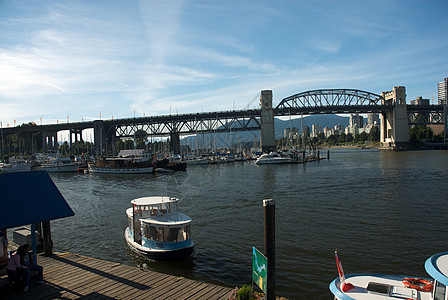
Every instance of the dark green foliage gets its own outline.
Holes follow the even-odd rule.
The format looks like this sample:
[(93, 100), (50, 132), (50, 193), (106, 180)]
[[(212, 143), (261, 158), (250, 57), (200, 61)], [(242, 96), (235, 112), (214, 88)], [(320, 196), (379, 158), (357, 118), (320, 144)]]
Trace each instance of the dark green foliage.
[(236, 297), (236, 299), (241, 300), (247, 300), (254, 299), (253, 295), (253, 291), (251, 286), (247, 285), (243, 285), (238, 291)]

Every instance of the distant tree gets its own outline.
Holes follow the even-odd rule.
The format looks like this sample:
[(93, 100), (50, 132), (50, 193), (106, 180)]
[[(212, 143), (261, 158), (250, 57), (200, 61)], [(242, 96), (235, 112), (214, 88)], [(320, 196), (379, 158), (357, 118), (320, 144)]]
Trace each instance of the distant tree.
[(380, 139), (380, 132), (378, 127), (377, 126), (373, 126), (370, 131), (368, 136), (368, 140), (372, 142), (378, 142)]
[(350, 133), (346, 135), (345, 138), (345, 142), (350, 143), (354, 141), (354, 138), (352, 134)]
[(363, 142), (364, 142), (368, 140), (368, 136), (366, 132), (362, 132), (362, 133), (358, 135), (357, 140)]
[(147, 133), (143, 130), (137, 130), (134, 135), (135, 142), (136, 146), (136, 148), (141, 149), (145, 149), (146, 147), (147, 137)]
[(341, 143), (345, 143), (346, 141), (346, 137), (348, 136), (344, 133), (342, 133), (339, 135), (338, 142)]
[(59, 147), (59, 152), (63, 155), (69, 155), (70, 153), (70, 148), (67, 141), (66, 141), (61, 145)]
[(338, 136), (336, 135), (330, 135), (327, 139), (327, 143), (330, 145), (337, 145), (338, 143), (337, 144)]
[(326, 138), (323, 132), (319, 132), (317, 136), (317, 139), (320, 141), (325, 141), (326, 139)]

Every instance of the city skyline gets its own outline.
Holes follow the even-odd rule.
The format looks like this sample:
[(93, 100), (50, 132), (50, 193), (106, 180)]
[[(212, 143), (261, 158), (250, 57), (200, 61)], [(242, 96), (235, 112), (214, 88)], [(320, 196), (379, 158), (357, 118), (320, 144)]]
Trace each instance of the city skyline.
[(253, 108), (258, 107), (258, 93), (265, 89), (273, 90), (275, 104), (285, 97), (307, 90), (326, 88), (355, 88), (379, 94), (398, 85), (406, 86), (407, 102), (421, 96), (437, 105), (437, 84), (446, 77), (448, 40), (445, 33), (448, 23), (443, 13), (448, 9), (447, 1), (348, 1), (344, 2), (324, 1), (287, 1), (276, 3), (265, 1), (250, 2), (170, 1), (161, 3), (153, 1), (56, 1), (0, 1), (0, 70), (0, 121), (4, 127), (31, 122), (46, 124), (98, 119), (120, 118)]

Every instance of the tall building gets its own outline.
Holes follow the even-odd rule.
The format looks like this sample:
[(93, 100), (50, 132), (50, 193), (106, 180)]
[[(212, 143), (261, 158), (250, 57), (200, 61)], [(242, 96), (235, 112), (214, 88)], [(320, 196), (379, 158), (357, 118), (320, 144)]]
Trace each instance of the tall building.
[(317, 137), (317, 136), (321, 131), (322, 133), (321, 126), (320, 124), (314, 124), (312, 125), (312, 129), (311, 136), (313, 137)]
[(350, 126), (354, 128), (362, 128), (364, 126), (363, 117), (358, 114), (352, 114), (350, 115), (349, 126)]
[(375, 125), (373, 124), (379, 125), (379, 120), (380, 122), (379, 115), (380, 114), (375, 113), (371, 113), (369, 114), (368, 115), (368, 119), (367, 117), (368, 121), (367, 124), (370, 125)]
[(442, 81), (438, 83), (438, 104), (441, 105), (448, 105), (448, 100), (447, 102), (448, 96), (448, 77)]

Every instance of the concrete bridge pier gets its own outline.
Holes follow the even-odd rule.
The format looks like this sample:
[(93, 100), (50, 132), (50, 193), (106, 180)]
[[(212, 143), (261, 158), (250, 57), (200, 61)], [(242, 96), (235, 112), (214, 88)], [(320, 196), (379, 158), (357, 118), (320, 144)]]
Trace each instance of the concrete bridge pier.
[(102, 120), (98, 120), (94, 121), (94, 137), (95, 155), (98, 156), (104, 156), (106, 153), (106, 141), (104, 124)]
[(181, 152), (181, 150), (180, 137), (178, 132), (171, 132), (170, 135), (170, 150), (171, 152), (180, 154)]
[[(69, 144), (71, 152), (77, 155), (79, 155), (79, 143), (82, 142), (83, 142), (82, 135), (82, 130), (80, 129), (71, 129), (69, 132)], [(74, 147), (73, 146), (73, 141), (72, 137), (74, 137)], [(79, 139), (78, 137), (79, 134)], [(72, 148), (76, 148), (74, 149)]]
[(57, 132), (42, 132), (42, 142), (43, 152), (46, 152), (50, 150), (54, 150), (58, 149), (58, 143)]
[(274, 113), (272, 105), (273, 96), (272, 95), (272, 90), (262, 90), (260, 97), (261, 114), (260, 121), (261, 119), (260, 141), (261, 147), (263, 152), (268, 153), (276, 149), (276, 145), (274, 125)]
[(105, 125), (104, 121), (100, 120), (96, 120), (94, 123), (94, 137), (95, 155), (98, 156), (116, 155), (116, 127), (113, 125)]
[(444, 119), (444, 143), (448, 143), (448, 107), (446, 104), (444, 107), (443, 117)]
[(391, 150), (409, 150), (409, 135), (408, 130), (409, 130), (407, 109), (406, 104), (406, 92), (404, 86), (397, 86), (399, 87), (394, 87), (392, 91), (382, 92), (382, 97), (386, 100), (382, 100), (393, 105), (393, 110), (389, 112), (382, 112), (380, 118), (380, 149)]

